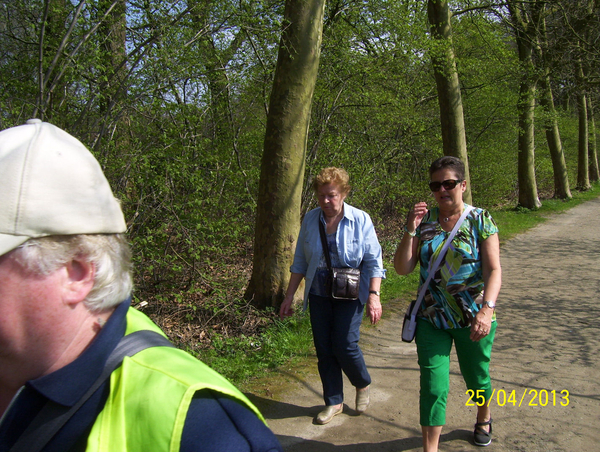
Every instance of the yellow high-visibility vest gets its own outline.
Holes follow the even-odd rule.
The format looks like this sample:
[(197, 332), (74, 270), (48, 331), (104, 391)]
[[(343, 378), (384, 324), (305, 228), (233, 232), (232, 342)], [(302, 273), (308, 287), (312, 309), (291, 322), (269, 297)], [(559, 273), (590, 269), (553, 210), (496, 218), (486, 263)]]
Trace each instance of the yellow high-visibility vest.
[[(230, 396), (249, 408), (264, 422), (264, 419), (256, 407), (236, 388), (222, 376), (186, 352), (170, 347), (150, 347), (130, 357), (125, 357), (121, 366), (112, 373), (110, 379), (110, 393), (103, 409), (99, 414), (90, 432), (86, 450), (94, 452), (150, 451), (154, 452), (179, 451), (182, 432), (190, 403), (197, 390), (208, 389)], [(127, 324), (126, 335), (139, 330), (152, 330), (164, 335), (158, 327), (144, 314), (130, 307), (127, 316)]]

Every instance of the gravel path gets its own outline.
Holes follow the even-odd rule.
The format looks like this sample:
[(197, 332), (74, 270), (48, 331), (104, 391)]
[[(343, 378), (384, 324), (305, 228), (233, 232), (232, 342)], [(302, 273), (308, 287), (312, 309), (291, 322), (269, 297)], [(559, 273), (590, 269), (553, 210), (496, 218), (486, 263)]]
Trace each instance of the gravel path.
[[(556, 216), (539, 226), (514, 238), (502, 246), (503, 285), (497, 308), (498, 327), (492, 360), (491, 374), (496, 392), (491, 403), (494, 422), (493, 442), (485, 451), (518, 451), (537, 452), (571, 451), (600, 452), (600, 340), (600, 225), (600, 197)], [(365, 414), (356, 417), (354, 410), (354, 389), (347, 382), (345, 411), (326, 426), (313, 425), (312, 420), (322, 407), (321, 387), (314, 362), (306, 369), (291, 369), (283, 372), (284, 384), (265, 388), (261, 394), (249, 395), (262, 411), (287, 452), (421, 451), (421, 438), (418, 417), (418, 370), (415, 345), (402, 343), (400, 339), (402, 313), (398, 312), (377, 326), (362, 328), (361, 345), (372, 376), (371, 405)], [(475, 407), (466, 406), (469, 401), (454, 355), (452, 365), (447, 417), (440, 444), (440, 451), (482, 450), (472, 444), (472, 430), (476, 412)]]

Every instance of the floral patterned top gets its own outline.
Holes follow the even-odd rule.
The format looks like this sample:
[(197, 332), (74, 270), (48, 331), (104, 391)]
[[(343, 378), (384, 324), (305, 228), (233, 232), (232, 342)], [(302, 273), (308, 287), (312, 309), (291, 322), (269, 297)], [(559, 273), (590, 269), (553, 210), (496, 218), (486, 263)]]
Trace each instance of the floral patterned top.
[[(457, 232), (428, 287), (417, 315), (429, 321), (437, 328), (445, 329), (469, 327), (472, 320), (481, 307), (484, 285), (480, 252), (480, 244), (491, 235), (498, 233), (498, 228), (488, 211), (475, 207), (467, 216)], [(438, 256), (446, 240), (450, 233), (443, 230), (439, 223), (439, 208), (435, 207), (429, 210), (416, 231), (419, 242), (420, 284), (423, 285), (428, 276), (428, 268)]]

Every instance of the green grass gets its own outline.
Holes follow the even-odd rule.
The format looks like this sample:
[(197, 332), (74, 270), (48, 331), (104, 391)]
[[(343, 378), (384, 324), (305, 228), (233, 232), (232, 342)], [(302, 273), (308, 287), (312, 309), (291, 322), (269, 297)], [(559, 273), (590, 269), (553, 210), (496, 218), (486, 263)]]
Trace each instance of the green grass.
[(384, 264), (387, 270), (386, 277), (382, 282), (382, 294), (381, 299), (384, 306), (391, 303), (402, 302), (402, 300), (406, 300), (410, 301), (415, 295), (416, 288), (418, 283), (418, 277), (419, 273), (416, 268), (411, 274), (405, 276), (401, 276), (396, 273), (391, 262)]
[(199, 357), (205, 363), (225, 376), (235, 384), (242, 387), (251, 380), (265, 375), (283, 365), (292, 365), (314, 353), (313, 348), (312, 335), (308, 315), (300, 314), (284, 321), (274, 320), (259, 337), (235, 337), (214, 341), (211, 349), (203, 351)]
[[(224, 341), (200, 357), (206, 363), (223, 374), (243, 390), (250, 388), (263, 377), (267, 376), (275, 370), (283, 366), (287, 368), (305, 363), (308, 358), (313, 359), (314, 352), (308, 314), (300, 312), (291, 318), (283, 321), (273, 320), (260, 338), (233, 338)], [(501, 243), (547, 220), (549, 216), (563, 212), (584, 202), (600, 196), (600, 184), (595, 183), (590, 191), (584, 192), (573, 191), (573, 200), (563, 201), (550, 199), (544, 200), (541, 208), (535, 211), (511, 208), (490, 210), (499, 227)], [(400, 276), (394, 271), (390, 256), (385, 256), (384, 266), (387, 270), (387, 277), (382, 284), (382, 302), (384, 309), (384, 320), (393, 312), (402, 312), (408, 304), (416, 295), (418, 280), (418, 271), (413, 271), (409, 276)], [(386, 243), (384, 249), (394, 249), (396, 244)], [(364, 321), (363, 325), (368, 328), (370, 323)]]

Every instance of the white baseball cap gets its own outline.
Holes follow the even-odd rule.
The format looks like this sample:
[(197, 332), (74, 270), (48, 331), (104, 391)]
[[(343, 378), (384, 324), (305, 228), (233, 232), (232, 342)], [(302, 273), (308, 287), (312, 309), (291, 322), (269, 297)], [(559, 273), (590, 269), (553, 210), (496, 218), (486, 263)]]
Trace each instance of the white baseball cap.
[(53, 235), (63, 235), (113, 233), (125, 233), (126, 225), (120, 204), (114, 196), (98, 162), (87, 148), (78, 140), (56, 126), (32, 118), (24, 125), (10, 128), (0, 132), (0, 255), (5, 254), (30, 239)]

